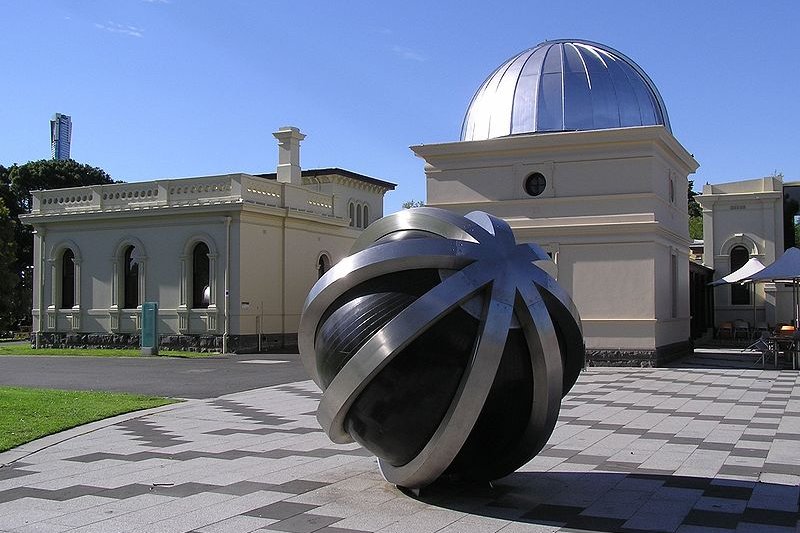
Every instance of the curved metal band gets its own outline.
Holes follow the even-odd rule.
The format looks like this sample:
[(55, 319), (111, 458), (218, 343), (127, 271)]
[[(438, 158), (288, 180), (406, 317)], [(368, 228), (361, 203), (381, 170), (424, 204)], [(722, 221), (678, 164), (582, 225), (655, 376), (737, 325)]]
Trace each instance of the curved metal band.
[(503, 353), (513, 312), (515, 290), (505, 275), (495, 278), (479, 336), (470, 365), (466, 370), (452, 401), (437, 429), (426, 445), (413, 460), (402, 466), (394, 466), (379, 458), (379, 465), (386, 480), (401, 486), (417, 487), (432, 482), (446, 470), (464, 445), (476, 422), (492, 387)]
[(321, 387), (321, 381), (317, 372), (314, 351), (314, 343), (319, 321), (330, 304), (341, 294), (363, 282), (377, 276), (400, 270), (431, 268), (458, 269), (481, 258), (486, 253), (473, 243), (435, 239), (393, 242), (366, 249), (341, 261), (322, 277), (312, 289), (305, 303), (298, 331), (298, 341), (301, 360), (314, 381)]
[(533, 377), (533, 394), (531, 411), (527, 427), (517, 445), (506, 456), (507, 471), (512, 471), (517, 465), (522, 464), (538, 453), (549, 438), (557, 421), (562, 393), (562, 378), (563, 368), (560, 350), (554, 327), (545, 304), (536, 287), (522, 284), (518, 289), (521, 300), (520, 304), (528, 311), (519, 314), (521, 323), (530, 352)]
[(479, 242), (479, 239), (473, 236), (474, 230), (469, 224), (465, 224), (464, 218), (449, 212), (442, 213), (440, 209), (420, 207), (401, 211), (387, 216), (372, 223), (361, 234), (351, 250), (351, 254), (364, 250), (381, 238), (394, 232), (412, 229), (420, 229), (440, 236), (449, 239), (471, 242)]
[(357, 397), (379, 371), (384, 367), (406, 346), (430, 327), (445, 314), (491, 281), (491, 274), (478, 263), (473, 263), (441, 283), (422, 296), (391, 320), (352, 356), (335, 377), (325, 391), (318, 407), (317, 417), (322, 427), (334, 442), (343, 443), (352, 441), (343, 426), (348, 410)]

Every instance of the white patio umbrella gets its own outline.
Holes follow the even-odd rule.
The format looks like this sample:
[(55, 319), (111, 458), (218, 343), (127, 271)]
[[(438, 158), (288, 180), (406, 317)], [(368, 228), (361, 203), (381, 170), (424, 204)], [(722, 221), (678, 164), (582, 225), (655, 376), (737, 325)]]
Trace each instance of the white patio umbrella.
[(766, 267), (762, 270), (752, 275), (748, 280), (752, 282), (765, 281), (792, 283), (794, 325), (799, 328), (798, 320), (800, 299), (797, 294), (798, 288), (798, 281), (800, 281), (800, 249), (792, 247), (785, 251), (783, 255), (774, 262)]
[(751, 258), (739, 269), (709, 284), (712, 286), (735, 283), (750, 279), (755, 274), (766, 267), (757, 259)]
[[(726, 284), (741, 283), (748, 281), (757, 273), (763, 270), (765, 267), (757, 258), (751, 258), (740, 268), (733, 272), (709, 284), (711, 286), (717, 286)], [(753, 325), (755, 328), (757, 321), (757, 315), (755, 299), (755, 284), (751, 282), (751, 299), (753, 307)]]

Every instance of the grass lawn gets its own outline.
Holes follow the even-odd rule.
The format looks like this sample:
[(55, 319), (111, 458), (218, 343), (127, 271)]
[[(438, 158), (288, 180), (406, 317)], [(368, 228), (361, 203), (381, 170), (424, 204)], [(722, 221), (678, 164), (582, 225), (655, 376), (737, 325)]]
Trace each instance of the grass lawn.
[[(71, 348), (44, 348), (36, 349), (27, 344), (0, 345), (0, 355), (13, 355), (28, 356), (37, 355), (60, 356), (83, 356), (106, 357), (140, 357), (142, 352), (138, 349), (93, 349)], [(161, 350), (159, 356), (190, 358), (201, 358), (219, 355), (219, 353), (207, 353), (165, 350)]]
[(125, 413), (174, 403), (176, 400), (165, 398), (119, 393), (92, 391), (71, 391), (44, 389), (0, 387), (0, 452), (4, 451), (32, 440), (86, 423)]

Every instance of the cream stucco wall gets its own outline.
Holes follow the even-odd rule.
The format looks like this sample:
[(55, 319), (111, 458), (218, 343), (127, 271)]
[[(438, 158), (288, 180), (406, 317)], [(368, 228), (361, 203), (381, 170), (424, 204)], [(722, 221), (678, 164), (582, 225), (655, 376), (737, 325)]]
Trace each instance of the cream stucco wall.
[[(746, 248), (752, 258), (756, 258), (765, 265), (770, 264), (783, 254), (783, 183), (780, 177), (771, 176), (762, 178), (717, 184), (706, 184), (701, 195), (696, 197), (703, 209), (704, 252), (703, 263), (715, 270), (715, 280), (731, 273), (730, 260), (731, 250), (738, 245)], [(715, 324), (741, 319), (753, 323), (764, 322), (773, 325), (780, 321), (790, 322), (792, 316), (791, 305), (791, 291), (773, 283), (758, 283), (755, 292), (755, 318), (752, 304), (736, 305), (731, 304), (731, 286), (720, 286), (715, 288)]]
[[(411, 148), (426, 161), (428, 205), (450, 209), (462, 214), (479, 208), (503, 218), (511, 225), (519, 242), (536, 242), (552, 253), (557, 264), (558, 282), (571, 293), (582, 319), (587, 348), (601, 350), (652, 350), (689, 341), (688, 221), (686, 204), (687, 176), (699, 166), (689, 153), (661, 126), (525, 135), (478, 141), (416, 146)], [(534, 172), (541, 172), (548, 182), (542, 194), (531, 198), (524, 189), (525, 179)]]
[[(296, 185), (244, 174), (42, 191), (34, 192), (34, 210), (24, 218), (36, 228), (34, 276), (34, 328), (36, 332), (61, 333), (105, 332), (136, 333), (139, 327), (139, 309), (122, 309), (122, 253), (131, 244), (143, 255), (139, 268), (139, 302), (158, 301), (160, 334), (223, 334), (240, 335), (296, 333), (305, 296), (318, 278), (319, 258), (324, 254), (330, 267), (345, 256), (362, 229), (350, 227), (350, 219), (337, 215), (336, 196), (320, 191), (320, 187)], [(192, 309), (192, 250), (202, 240), (209, 248), (211, 298), (209, 307)], [(75, 255), (78, 293), (73, 309), (60, 309), (61, 258), (68, 247)], [(391, 184), (382, 186), (370, 177), (368, 184), (353, 188), (352, 195), (373, 206), (376, 216), (382, 212), (382, 197)], [(343, 190), (359, 181), (350, 171), (342, 171), (342, 175), (329, 174), (327, 178)], [(226, 315), (226, 287), (230, 293)]]

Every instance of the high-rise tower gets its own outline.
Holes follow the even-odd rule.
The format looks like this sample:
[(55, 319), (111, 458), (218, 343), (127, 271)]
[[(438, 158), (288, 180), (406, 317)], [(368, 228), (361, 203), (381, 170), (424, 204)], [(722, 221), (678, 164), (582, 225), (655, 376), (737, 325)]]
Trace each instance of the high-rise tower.
[(53, 159), (60, 160), (66, 160), (70, 159), (70, 149), (72, 125), (70, 116), (61, 113), (57, 113), (52, 116), (50, 123), (51, 131), (51, 154)]

